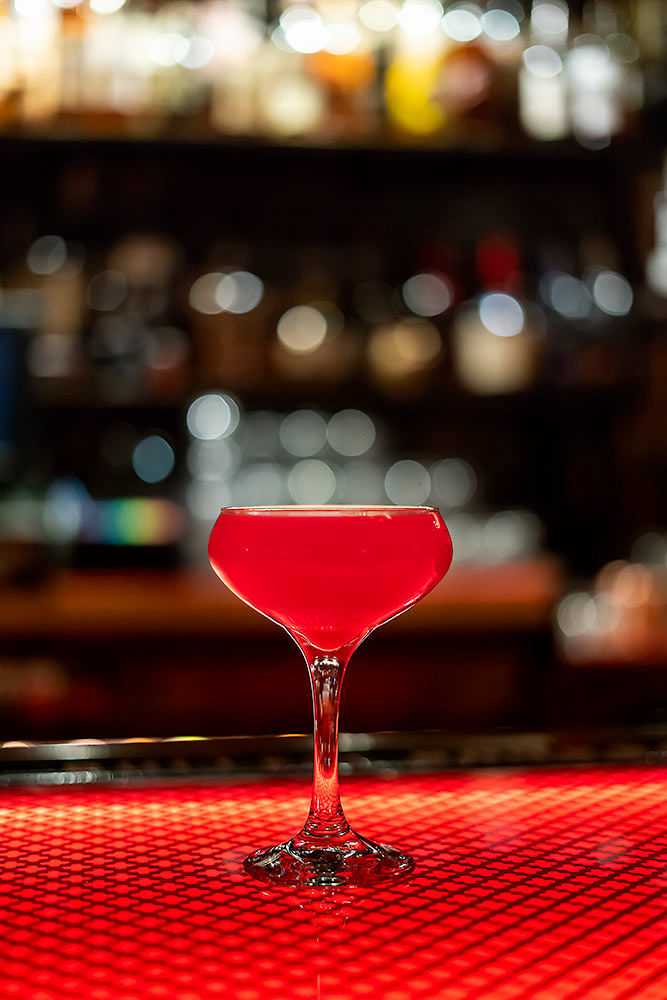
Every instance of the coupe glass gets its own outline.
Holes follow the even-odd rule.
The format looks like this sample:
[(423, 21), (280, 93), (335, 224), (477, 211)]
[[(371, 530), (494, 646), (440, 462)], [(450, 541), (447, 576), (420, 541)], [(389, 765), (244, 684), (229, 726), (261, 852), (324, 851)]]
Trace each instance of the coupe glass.
[(371, 885), (408, 874), (414, 866), (413, 860), (390, 846), (375, 844), (351, 830), (340, 804), (338, 781), (338, 719), (341, 684), (351, 654), (373, 629), (407, 609), (432, 589), (448, 570), (452, 557), (451, 539), (438, 510), (428, 507), (368, 506), (333, 506), (237, 507), (222, 509), (209, 540), (209, 557), (216, 574), (242, 601), (285, 628), (303, 652), (308, 667), (312, 691), (314, 722), (314, 769), (311, 807), (303, 829), (288, 842), (254, 852), (244, 862), (245, 871), (261, 879), (305, 886)]

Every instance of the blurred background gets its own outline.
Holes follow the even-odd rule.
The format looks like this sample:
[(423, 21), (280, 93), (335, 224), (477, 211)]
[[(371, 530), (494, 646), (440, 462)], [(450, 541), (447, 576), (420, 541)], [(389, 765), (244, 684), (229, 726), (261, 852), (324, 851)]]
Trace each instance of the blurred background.
[(359, 648), (345, 683), (341, 724), (350, 732), (431, 730), (486, 735), (569, 732), (571, 747), (600, 741), (667, 748), (667, 182), (667, 12), (661, 0), (491, 0), (487, 3), (398, 0), (0, 0), (0, 741), (308, 732), (311, 725), (307, 679), (298, 652), (284, 633), (229, 597), (208, 568), (205, 542), (220, 505), (355, 502), (438, 505), (452, 531), (456, 568), (428, 599)]

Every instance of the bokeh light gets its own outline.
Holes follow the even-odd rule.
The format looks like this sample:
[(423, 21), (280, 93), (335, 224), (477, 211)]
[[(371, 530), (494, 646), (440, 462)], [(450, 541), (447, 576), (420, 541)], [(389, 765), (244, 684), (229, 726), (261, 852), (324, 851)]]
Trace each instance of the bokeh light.
[(320, 414), (311, 410), (303, 409), (287, 414), (281, 423), (279, 433), (281, 443), (286, 452), (296, 457), (307, 457), (312, 456), (320, 452), (326, 443), (327, 435), (327, 427), (326, 422)]
[(599, 309), (611, 316), (621, 316), (626, 315), (630, 312), (633, 302), (633, 291), (630, 282), (622, 275), (614, 271), (604, 270), (597, 274), (593, 282), (592, 289), (593, 298)]
[[(262, 113), (268, 127), (279, 135), (294, 136), (306, 133), (316, 127), (325, 109), (325, 103), (321, 89), (316, 82), (302, 75), (286, 73), (275, 79), (270, 88), (261, 92), (259, 96)], [(280, 47), (279, 34), (283, 31), (279, 26), (272, 36), (272, 41)]]
[(92, 521), (95, 527), (86, 526), (85, 536), (87, 541), (97, 542), (107, 545), (132, 546), (148, 546), (173, 544), (183, 536), (184, 521), (180, 507), (171, 501), (161, 498), (124, 497), (94, 502)]
[(570, 638), (586, 634), (593, 630), (595, 625), (597, 614), (595, 599), (587, 592), (573, 592), (562, 599), (557, 608), (556, 617), (558, 626), (565, 637)]
[(387, 378), (408, 376), (431, 367), (441, 353), (442, 343), (438, 330), (430, 323), (425, 320), (404, 320), (394, 324), (380, 327), (373, 331), (369, 339), (368, 351), (371, 364), (378, 374)]
[(276, 48), (283, 52), (290, 53), (294, 52), (294, 50), (287, 42), (284, 31), (279, 22), (276, 25), (271, 33), (271, 41)]
[(586, 148), (601, 149), (608, 146), (612, 135), (619, 129), (622, 120), (620, 106), (616, 94), (622, 83), (621, 69), (615, 60), (611, 58), (609, 49), (602, 39), (594, 35), (583, 35), (576, 38), (565, 59), (570, 92), (572, 130), (577, 141)]
[(195, 440), (189, 447), (186, 459), (188, 470), (194, 478), (207, 481), (219, 481), (227, 479), (237, 471), (241, 462), (241, 451), (235, 441), (229, 438), (203, 441)]
[(188, 39), (188, 46), (187, 51), (178, 60), (183, 67), (190, 69), (197, 69), (201, 68), (209, 63), (213, 57), (215, 52), (215, 47), (212, 41), (208, 37), (201, 35), (191, 35)]
[(398, 14), (398, 23), (403, 32), (409, 35), (418, 36), (431, 34), (437, 27), (443, 15), (443, 6), (436, 0), (405, 0)]
[(532, 4), (531, 17), (531, 26), (535, 34), (541, 37), (546, 36), (566, 37), (569, 23), (569, 12), (568, 5), (560, 0), (547, 0), (543, 2), (538, 0)]
[(363, 25), (372, 31), (383, 32), (392, 30), (398, 24), (399, 7), (390, 0), (368, 0), (359, 7), (359, 18)]
[(633, 544), (631, 552), (631, 559), (636, 562), (667, 568), (667, 534), (662, 534), (656, 531), (648, 531), (639, 536)]
[(211, 522), (216, 519), (222, 507), (230, 505), (232, 499), (229, 486), (225, 483), (217, 481), (208, 481), (192, 480), (187, 487), (185, 497), (187, 508), (194, 517), (205, 522)]
[(457, 3), (448, 8), (441, 21), (443, 29), (450, 39), (460, 42), (470, 42), (479, 36), (482, 30), (481, 17), (481, 11), (476, 5), (467, 3)]
[(273, 462), (255, 462), (244, 467), (239, 473), (232, 487), (233, 499), (236, 504), (267, 506), (278, 504), (284, 499), (285, 485), (285, 479), (284, 472), (278, 464)]
[(330, 465), (322, 460), (314, 459), (306, 459), (296, 464), (289, 472), (287, 482), (289, 492), (294, 501), (301, 504), (326, 504), (334, 497), (336, 490), (336, 476)]
[(518, 301), (507, 293), (493, 292), (482, 296), (479, 303), (479, 314), (481, 322), (488, 331), (500, 337), (509, 337), (517, 335), (523, 328), (525, 319), (523, 309)]
[(614, 80), (615, 74), (608, 47), (600, 37), (592, 34), (585, 34), (577, 37), (567, 55), (568, 71), (574, 83), (585, 86), (605, 87)]
[(361, 39), (361, 35), (356, 25), (351, 22), (331, 22), (326, 25), (326, 41), (324, 47), (327, 52), (337, 55), (342, 55), (350, 53), (354, 51), (360, 43)]
[(640, 49), (635, 39), (626, 33), (620, 32), (614, 32), (605, 37), (605, 42), (615, 59), (621, 63), (632, 63), (637, 61), (640, 57)]
[(49, 0), (14, 0), (13, 4), (14, 12), (21, 17), (38, 17), (46, 13), (50, 5)]
[(213, 315), (223, 312), (223, 307), (217, 302), (217, 294), (220, 283), (227, 276), (220, 272), (209, 272), (196, 279), (189, 291), (189, 304), (195, 311), (207, 315)]
[(478, 518), (471, 514), (458, 511), (447, 516), (447, 526), (450, 533), (457, 563), (473, 562), (481, 560), (483, 542), (482, 527)]
[(211, 440), (224, 437), (234, 432), (239, 423), (240, 415), (238, 405), (230, 396), (218, 393), (209, 393), (196, 398), (188, 409), (186, 420), (187, 426), (192, 436), (201, 440)]
[(174, 450), (164, 437), (157, 435), (149, 435), (137, 443), (132, 455), (132, 466), (137, 476), (143, 481), (149, 484), (158, 483), (167, 478), (174, 468), (175, 462)]
[(422, 505), (428, 498), (431, 491), (431, 479), (428, 471), (424, 465), (417, 461), (409, 459), (404, 459), (393, 464), (388, 470), (385, 476), (385, 491), (389, 499), (397, 505)]
[(95, 13), (103, 15), (107, 15), (115, 13), (123, 7), (126, 1), (127, 0), (89, 0), (90, 9)]
[(187, 57), (189, 46), (188, 38), (177, 32), (165, 32), (154, 39), (149, 50), (149, 55), (153, 62), (165, 67), (177, 65), (183, 59)]
[(502, 42), (510, 41), (520, 34), (520, 24), (514, 14), (501, 8), (496, 8), (488, 11), (481, 16), (481, 24), (484, 34), (493, 41)]
[(540, 284), (540, 294), (544, 301), (553, 309), (565, 318), (575, 320), (584, 319), (590, 315), (593, 303), (591, 294), (585, 284), (579, 279), (572, 275), (562, 272), (549, 272), (544, 275)]
[(433, 272), (420, 272), (409, 278), (402, 286), (403, 299), (410, 310), (417, 315), (424, 317), (433, 317), (446, 311), (453, 302), (453, 291), (450, 283), (446, 276)]
[(431, 467), (430, 472), (433, 496), (437, 503), (448, 508), (457, 508), (466, 506), (474, 498), (477, 488), (477, 476), (472, 466), (466, 460), (455, 458), (440, 460)]
[(452, 347), (454, 367), (458, 379), (467, 390), (480, 395), (504, 394), (523, 391), (534, 383), (542, 348), (542, 315), (534, 306), (530, 309), (530, 322), (525, 322), (524, 311), (516, 299), (504, 293), (490, 293), (479, 301), (465, 304), (458, 313), (452, 331)]
[[(265, 26), (258, 20), (256, 8), (240, 3), (209, 4), (199, 8), (197, 15), (197, 25), (205, 36), (214, 42), (215, 65), (224, 71), (237, 70), (247, 65), (260, 51)], [(190, 41), (192, 47), (192, 35)]]
[(327, 335), (328, 324), (325, 315), (318, 309), (310, 305), (302, 305), (290, 308), (281, 317), (277, 326), (277, 334), (280, 341), (287, 349), (296, 353), (306, 354), (312, 352), (322, 345)]
[(341, 483), (341, 500), (348, 503), (378, 503), (386, 498), (384, 487), (384, 472), (377, 463), (364, 459), (356, 459), (345, 464), (342, 470)]
[(336, 337), (343, 329), (345, 324), (345, 318), (343, 312), (336, 304), (329, 301), (316, 301), (310, 303), (310, 306), (315, 309), (323, 315), (325, 319), (327, 328), (326, 333), (326, 338), (329, 339)]
[(562, 59), (556, 50), (548, 46), (539, 44), (532, 46), (526, 49), (523, 54), (523, 61), (526, 68), (530, 73), (537, 77), (544, 79), (549, 79), (558, 75), (562, 71), (563, 67)]
[(325, 46), (327, 39), (326, 29), (318, 12), (309, 6), (291, 6), (280, 16), (280, 26), (287, 44), (294, 50), (305, 54), (317, 52)]
[(486, 557), (493, 561), (502, 562), (533, 555), (539, 544), (541, 533), (541, 525), (538, 518), (532, 512), (517, 510), (503, 510), (492, 514), (483, 526), (483, 541)]
[(74, 540), (78, 535), (82, 527), (84, 518), (84, 508), (90, 502), (90, 498), (84, 486), (80, 481), (73, 479), (61, 479), (52, 483), (46, 493), (44, 505), (44, 526), (48, 536), (56, 543), (65, 544)]
[(357, 409), (350, 408), (340, 411), (332, 416), (328, 423), (326, 432), (331, 447), (340, 454), (347, 457), (357, 457), (369, 451), (375, 442), (376, 436), (375, 424), (369, 415)]
[(26, 260), (28, 268), (33, 274), (46, 275), (55, 273), (63, 267), (67, 260), (67, 246), (63, 238), (57, 235), (46, 235), (35, 240), (29, 248)]
[(87, 301), (90, 307), (98, 311), (112, 311), (118, 308), (125, 301), (128, 291), (128, 282), (126, 277), (121, 271), (114, 269), (109, 269), (96, 273), (89, 281), (86, 292)]
[(261, 279), (252, 273), (247, 271), (237, 270), (221, 276), (214, 293), (214, 300), (221, 310), (236, 314), (243, 314), (251, 311), (259, 304), (263, 296), (264, 287)]
[(237, 437), (239, 444), (244, 456), (250, 458), (276, 458), (282, 450), (279, 435), (281, 417), (277, 412), (266, 410), (258, 410), (244, 415), (239, 425)]

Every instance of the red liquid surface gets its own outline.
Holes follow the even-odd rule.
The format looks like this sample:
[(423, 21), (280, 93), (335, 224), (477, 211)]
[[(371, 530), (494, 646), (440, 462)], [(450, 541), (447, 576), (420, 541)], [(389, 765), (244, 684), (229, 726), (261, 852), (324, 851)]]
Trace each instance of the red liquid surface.
[(452, 560), (451, 540), (440, 514), (432, 508), (368, 507), (224, 508), (213, 529), (209, 544), (209, 557), (216, 574), (244, 602), (286, 627), (294, 637), (324, 651), (334, 651), (361, 639), (373, 629), (420, 599), (444, 576)]

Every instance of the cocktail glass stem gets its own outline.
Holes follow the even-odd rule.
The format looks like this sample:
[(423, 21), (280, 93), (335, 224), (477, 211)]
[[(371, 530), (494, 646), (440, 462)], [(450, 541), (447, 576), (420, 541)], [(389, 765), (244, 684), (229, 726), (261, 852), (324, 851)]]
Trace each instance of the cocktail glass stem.
[(352, 649), (343, 649), (334, 654), (307, 647), (302, 649), (309, 669), (313, 706), (314, 734), (314, 759), (312, 796), (310, 810), (303, 831), (304, 835), (312, 838), (329, 839), (346, 835), (350, 829), (340, 804), (338, 773), (338, 723), (341, 686)]
[(392, 847), (374, 843), (351, 829), (344, 815), (339, 796), (338, 765), (338, 724), (341, 687), (347, 665), (359, 639), (334, 652), (321, 650), (297, 639), (308, 666), (311, 684), (314, 726), (314, 760), (312, 794), (309, 814), (301, 831), (288, 842), (253, 853), (244, 862), (245, 870), (259, 878), (296, 885), (331, 887), (346, 885), (371, 885), (409, 874), (414, 866), (413, 860)]

